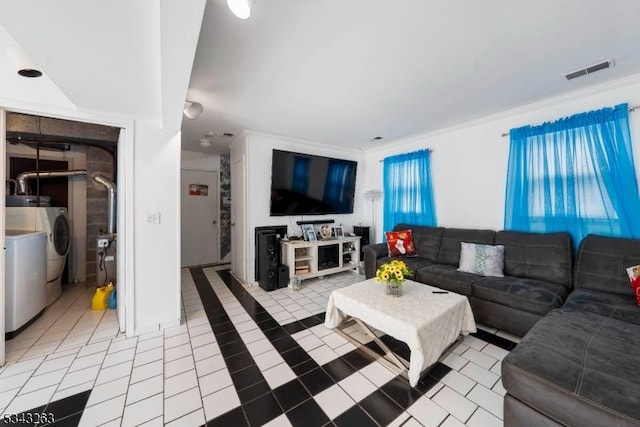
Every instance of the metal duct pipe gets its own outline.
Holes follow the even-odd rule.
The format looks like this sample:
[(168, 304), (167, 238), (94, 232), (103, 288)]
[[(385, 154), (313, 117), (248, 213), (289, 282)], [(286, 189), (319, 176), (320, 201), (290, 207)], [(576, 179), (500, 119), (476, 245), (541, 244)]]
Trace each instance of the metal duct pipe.
[(28, 189), (27, 184), (27, 180), (36, 178), (40, 179), (45, 178), (66, 177), (73, 176), (86, 176), (87, 173), (86, 170), (65, 170), (63, 171), (31, 171), (20, 173), (16, 178), (17, 185), (16, 188), (16, 194), (27, 194)]
[(107, 230), (108, 235), (114, 235), (116, 232), (116, 187), (114, 183), (107, 177), (99, 173), (95, 173), (92, 177), (93, 181), (105, 187), (108, 191), (108, 207)]

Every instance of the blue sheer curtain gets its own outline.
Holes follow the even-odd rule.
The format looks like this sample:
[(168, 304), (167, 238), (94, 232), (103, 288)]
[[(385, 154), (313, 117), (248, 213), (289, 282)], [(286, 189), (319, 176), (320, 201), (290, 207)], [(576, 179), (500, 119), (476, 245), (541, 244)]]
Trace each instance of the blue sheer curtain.
[(310, 159), (305, 157), (295, 157), (292, 181), (292, 191), (305, 195), (307, 194), (309, 181), (309, 171)]
[(614, 107), (580, 114), (538, 126), (527, 126), (511, 130), (505, 206), (505, 229), (539, 232), (567, 231), (571, 234), (576, 246), (588, 233), (627, 237), (640, 237), (640, 201), (630, 138), (628, 104), (621, 104)]
[(436, 225), (436, 218), (433, 200), (432, 182), (430, 168), (430, 150), (420, 150), (415, 152), (388, 157), (384, 159), (383, 173), (384, 177), (384, 212), (383, 221), (384, 231), (390, 231), (397, 223), (406, 223), (420, 225)]
[(354, 176), (355, 172), (355, 164), (352, 162), (330, 159), (324, 190), (323, 201), (332, 206), (335, 212), (341, 212), (348, 211), (353, 199), (354, 188), (349, 188), (346, 184), (350, 182), (355, 182)]

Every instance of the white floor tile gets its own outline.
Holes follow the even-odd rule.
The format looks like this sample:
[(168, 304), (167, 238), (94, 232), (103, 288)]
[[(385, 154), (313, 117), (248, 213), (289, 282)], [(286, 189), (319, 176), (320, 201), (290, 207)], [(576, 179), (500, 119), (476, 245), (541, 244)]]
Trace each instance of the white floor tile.
[(163, 360), (164, 356), (164, 351), (162, 347), (158, 347), (142, 352), (136, 352), (134, 360), (134, 367), (142, 366), (143, 365), (160, 360)]
[(464, 358), (475, 363), (480, 366), (488, 370), (490, 370), (496, 363), (498, 360), (484, 353), (484, 348), (482, 352), (478, 351), (470, 347), (462, 356)]
[(124, 409), (124, 413), (122, 419), (122, 424), (124, 425), (135, 426), (140, 425), (150, 420), (152, 420), (163, 415), (163, 397), (162, 393), (160, 393), (132, 404), (127, 404)]
[(195, 369), (195, 365), (192, 355), (187, 356), (170, 362), (165, 362), (165, 377), (169, 378), (187, 371)]
[(20, 394), (28, 393), (54, 385), (58, 385), (64, 377), (67, 370), (63, 368), (56, 371), (51, 372), (37, 376), (32, 376), (20, 390)]
[(447, 411), (423, 395), (412, 405), (406, 411), (421, 424), (426, 427), (437, 426), (450, 414)]
[(477, 405), (465, 398), (450, 388), (445, 386), (432, 398), (433, 401), (462, 422), (466, 422), (477, 408)]
[(137, 402), (146, 399), (159, 393), (162, 393), (164, 384), (162, 375), (158, 375), (148, 379), (129, 385), (126, 402), (127, 406)]
[(327, 345), (323, 345), (312, 350), (308, 351), (308, 354), (321, 366), (329, 362), (338, 358), (340, 356), (336, 352)]
[(206, 419), (209, 420), (223, 414), (240, 405), (240, 401), (236, 392), (233, 386), (231, 386), (202, 398), (203, 405), (205, 412)]
[(170, 349), (165, 350), (164, 358), (165, 362), (170, 362), (179, 359), (183, 357), (192, 355), (192, 350), (190, 344), (186, 344), (174, 347)]
[(164, 380), (164, 394), (165, 398), (170, 397), (174, 395), (198, 386), (198, 380), (195, 369), (192, 369)]
[(158, 361), (137, 367), (132, 369), (130, 383), (133, 384), (147, 379), (155, 376), (163, 374), (164, 366), (162, 361)]
[(199, 378), (199, 384), (202, 397), (213, 393), (230, 386), (233, 384), (231, 377), (227, 369), (223, 369)]
[[(85, 408), (80, 421), (79, 426), (82, 427), (86, 426), (91, 427), (97, 426), (121, 418), (124, 408), (125, 400), (125, 396), (123, 395), (117, 397), (90, 407)], [(120, 425), (119, 421), (117, 425)]]
[(200, 394), (199, 389), (196, 387), (165, 399), (165, 422), (170, 422), (199, 409), (203, 407), (203, 401)]
[(264, 425), (263, 427), (291, 427), (292, 425), (288, 418), (287, 418), (286, 414), (282, 414)]
[(150, 339), (144, 340), (139, 342), (136, 349), (136, 353), (143, 353), (155, 349), (163, 347), (164, 343), (164, 336), (157, 336)]
[(205, 422), (204, 411), (203, 409), (199, 409), (183, 416), (165, 424), (168, 427), (190, 427), (204, 425)]
[(265, 379), (270, 387), (274, 389), (296, 378), (297, 377), (291, 369), (285, 362), (274, 367), (268, 369), (262, 372)]
[(460, 372), (475, 381), (483, 385), (488, 388), (491, 389), (500, 378), (499, 376), (492, 372), (479, 366), (475, 363), (469, 362)]
[(59, 386), (60, 390), (79, 385), (89, 381), (94, 381), (96, 380), (100, 370), (100, 365), (90, 367), (70, 373), (67, 373), (62, 381)]
[(377, 389), (376, 385), (371, 382), (363, 375), (359, 372), (356, 372), (342, 380), (338, 383), (340, 387), (344, 389), (357, 403)]
[(125, 395), (128, 389), (129, 381), (129, 377), (123, 377), (94, 387), (87, 402), (86, 406), (91, 406), (113, 398), (118, 396)]
[(261, 354), (254, 357), (254, 360), (256, 364), (261, 371), (264, 371), (274, 366), (284, 363), (284, 360), (280, 354), (277, 350), (274, 349)]
[(96, 380), (96, 385), (102, 384), (119, 378), (128, 377), (132, 374), (133, 360), (130, 361), (106, 368), (103, 367), (100, 371)]
[(32, 392), (20, 394), (14, 398), (5, 410), (5, 413), (13, 414), (22, 412), (48, 403), (53, 395), (58, 385), (54, 385), (45, 388), (41, 388)]
[(482, 408), (490, 412), (495, 416), (501, 419), (503, 418), (503, 396), (496, 393), (486, 388), (479, 384), (477, 384), (466, 397), (477, 404)]
[(381, 364), (377, 362), (373, 362), (359, 371), (378, 387), (381, 387), (392, 379), (396, 377), (397, 375)]
[(212, 357), (201, 360), (195, 363), (197, 374), (200, 377), (227, 367), (221, 355), (217, 355)]
[(478, 408), (469, 420), (466, 425), (469, 427), (502, 427), (504, 422), (482, 408)]
[(336, 384), (323, 391), (315, 396), (314, 397), (315, 400), (326, 414), (332, 419), (335, 418), (351, 407), (355, 404), (354, 400), (339, 386)]
[(440, 381), (454, 390), (464, 396), (476, 385), (476, 382), (472, 380), (468, 377), (454, 370), (452, 370), (443, 377)]

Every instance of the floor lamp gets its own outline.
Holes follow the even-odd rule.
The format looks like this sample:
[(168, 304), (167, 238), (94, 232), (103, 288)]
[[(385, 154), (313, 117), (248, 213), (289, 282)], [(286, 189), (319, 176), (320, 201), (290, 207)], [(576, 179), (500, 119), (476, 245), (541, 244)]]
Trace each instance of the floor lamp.
[(368, 190), (364, 192), (364, 195), (366, 199), (371, 201), (372, 207), (372, 222), (371, 226), (372, 230), (372, 235), (374, 231), (375, 233), (375, 204), (376, 200), (381, 198), (383, 194), (384, 193), (380, 190)]

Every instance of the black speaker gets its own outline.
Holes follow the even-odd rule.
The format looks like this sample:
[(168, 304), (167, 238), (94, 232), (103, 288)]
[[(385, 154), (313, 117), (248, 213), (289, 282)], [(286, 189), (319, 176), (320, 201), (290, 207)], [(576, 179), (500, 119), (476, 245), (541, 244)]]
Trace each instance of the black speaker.
[(280, 288), (287, 287), (288, 285), (290, 272), (289, 274), (289, 267), (286, 265), (279, 265), (278, 270), (278, 287)]
[(360, 260), (364, 259), (362, 248), (370, 243), (370, 227), (366, 226), (354, 226), (354, 234), (361, 237), (360, 242)]
[(278, 288), (278, 267), (280, 264), (280, 243), (275, 233), (260, 233), (258, 236), (258, 245), (256, 248), (256, 253), (258, 260), (258, 282), (263, 289), (267, 291), (271, 291)]

